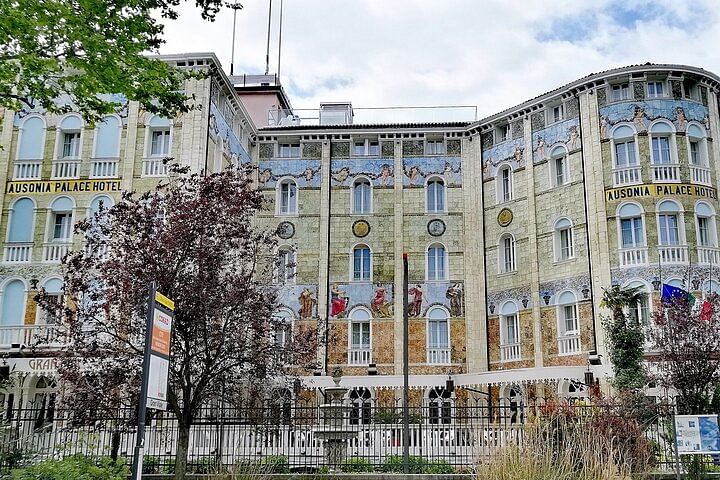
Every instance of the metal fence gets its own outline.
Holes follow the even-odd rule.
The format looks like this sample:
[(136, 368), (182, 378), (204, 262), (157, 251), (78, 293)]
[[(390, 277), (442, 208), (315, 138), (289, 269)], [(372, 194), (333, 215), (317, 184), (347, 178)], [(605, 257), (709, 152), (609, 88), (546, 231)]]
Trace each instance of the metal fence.
[[(200, 473), (219, 467), (254, 462), (277, 464), (281, 471), (315, 471), (325, 465), (325, 446), (317, 432), (321, 422), (321, 407), (281, 402), (274, 406), (209, 408), (203, 410), (190, 430), (189, 471)], [(618, 407), (611, 405), (599, 406), (580, 401), (560, 407), (554, 402), (535, 402), (531, 404), (504, 402), (491, 406), (482, 401), (461, 403), (442, 399), (419, 406), (411, 406), (409, 417), (409, 450), (414, 462), (425, 466), (416, 467), (434, 473), (466, 469), (490, 459), (508, 445), (522, 443), (525, 423), (559, 408), (581, 421), (593, 412), (603, 411), (608, 415), (623, 416)], [(119, 411), (112, 418), (73, 414), (67, 411), (44, 408), (5, 412), (0, 449), (0, 467), (8, 469), (19, 450), (34, 461), (78, 453), (100, 456), (117, 455), (130, 461), (135, 441), (134, 411)], [(360, 400), (352, 404), (344, 428), (347, 432), (346, 459), (356, 470), (402, 471), (403, 439), (402, 409), (399, 401), (389, 406)], [(179, 426), (169, 412), (155, 412), (146, 425), (145, 473), (173, 473)], [(671, 425), (673, 405), (652, 404), (643, 408), (643, 429), (653, 448), (659, 470), (672, 470)]]

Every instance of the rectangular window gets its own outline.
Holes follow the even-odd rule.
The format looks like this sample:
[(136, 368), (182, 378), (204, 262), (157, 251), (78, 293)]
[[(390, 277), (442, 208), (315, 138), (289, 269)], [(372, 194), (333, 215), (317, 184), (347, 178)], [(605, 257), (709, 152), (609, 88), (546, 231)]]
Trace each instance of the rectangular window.
[(509, 125), (504, 125), (500, 127), (500, 142), (502, 142), (506, 141), (510, 139), (510, 125), (508, 124)]
[(578, 332), (577, 316), (577, 312), (576, 305), (567, 305), (563, 307), (564, 325), (565, 330), (564, 334), (574, 334)]
[(647, 82), (647, 91), (648, 97), (661, 97), (664, 95), (663, 88), (663, 82), (659, 82), (655, 81), (656, 82)]
[(711, 242), (709, 224), (709, 217), (697, 217), (698, 227), (698, 244), (701, 246), (711, 246)]
[(444, 141), (440, 140), (426, 140), (425, 145), (425, 153), (431, 155), (438, 155), (445, 154), (445, 150)]
[(356, 349), (366, 349), (370, 348), (370, 322), (353, 322), (352, 325), (351, 348)]
[(649, 325), (650, 319), (650, 312), (648, 296), (647, 294), (642, 294), (638, 303), (630, 307), (630, 315), (639, 321), (640, 324), (645, 326)]
[(634, 166), (638, 164), (635, 152), (635, 140), (615, 144), (616, 159), (617, 165), (619, 168), (630, 166)]
[(67, 159), (72, 159), (79, 158), (80, 154), (80, 132), (71, 132), (69, 133), (64, 133), (63, 140), (63, 147), (62, 158)]
[(679, 239), (678, 220), (677, 215), (672, 214), (668, 215), (659, 215), (660, 245), (679, 245)]
[(643, 237), (642, 220), (639, 216), (635, 218), (623, 219), (621, 220), (622, 242), (622, 247), (625, 248), (637, 247), (643, 245)]
[(447, 321), (439, 319), (429, 319), (428, 324), (429, 329), (428, 336), (428, 348), (435, 349), (444, 349), (449, 348), (448, 329)]
[(570, 228), (567, 228), (560, 230), (559, 234), (560, 246), (560, 260), (566, 260), (572, 258), (574, 255), (573, 241), (572, 237), (572, 233)]
[(370, 281), (370, 250), (366, 248), (356, 248), (353, 252), (353, 279), (356, 281)]
[(379, 142), (375, 142), (371, 141), (368, 144), (368, 155), (373, 156), (379, 156), (380, 154), (380, 147)]
[(53, 240), (57, 240), (68, 241), (71, 237), (72, 217), (72, 213), (55, 213), (54, 216)]
[(517, 315), (513, 314), (514, 315), (508, 315), (504, 317), (505, 321), (505, 344), (514, 344), (519, 343), (519, 335), (517, 321)]
[(658, 164), (667, 164), (672, 163), (670, 155), (669, 138), (667, 137), (657, 137), (653, 136), (652, 139), (653, 163)]
[(369, 182), (363, 180), (359, 180), (354, 184), (353, 213), (360, 214), (366, 214), (371, 212), (371, 188)]
[(501, 171), (502, 187), (502, 201), (506, 202), (511, 200), (511, 194), (512, 190), (511, 181), (511, 174), (509, 168), (505, 168)]
[(300, 158), (300, 143), (294, 144), (279, 144), (279, 158)]
[(503, 245), (504, 263), (503, 267), (505, 272), (510, 272), (515, 271), (514, 242), (511, 237), (505, 237), (503, 240)]
[(555, 159), (556, 186), (562, 185), (566, 183), (566, 171), (565, 173), (566, 166), (565, 157), (560, 157)]
[(699, 142), (697, 141), (690, 140), (689, 144), (690, 146), (690, 160), (693, 165), (700, 165), (700, 163)]
[(280, 214), (292, 214), (297, 213), (297, 187), (292, 181), (288, 181), (281, 184), (280, 199)]
[(364, 156), (365, 154), (365, 142), (354, 142), (353, 147), (353, 155), (360, 156)]
[(153, 156), (165, 156), (169, 155), (170, 147), (170, 129), (166, 130), (156, 130), (152, 131), (151, 138), (151, 149), (150, 154)]
[(629, 83), (623, 83), (621, 84), (617, 84), (612, 86), (612, 97), (613, 101), (618, 101), (625, 100), (629, 99)]
[(432, 247), (428, 249), (428, 280), (446, 280), (445, 265), (445, 250), (441, 247)]
[(277, 278), (277, 283), (282, 284), (290, 283), (294, 280), (295, 266), (295, 256), (293, 250), (280, 250), (278, 254), (278, 260), (277, 267), (278, 271)]
[(552, 122), (558, 122), (564, 119), (564, 107), (562, 104), (556, 106), (552, 108)]

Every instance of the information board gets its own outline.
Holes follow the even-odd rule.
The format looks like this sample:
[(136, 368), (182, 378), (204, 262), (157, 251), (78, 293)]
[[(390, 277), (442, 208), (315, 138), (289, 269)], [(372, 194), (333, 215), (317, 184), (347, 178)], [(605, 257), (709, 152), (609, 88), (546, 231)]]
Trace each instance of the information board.
[(155, 409), (167, 410), (167, 397), (172, 331), (174, 302), (156, 291), (154, 301), (154, 308), (151, 326), (149, 351), (149, 361), (147, 373), (147, 386), (146, 407)]
[(718, 425), (718, 415), (675, 415), (675, 429), (677, 449), (679, 455), (698, 454), (720, 454), (720, 429)]

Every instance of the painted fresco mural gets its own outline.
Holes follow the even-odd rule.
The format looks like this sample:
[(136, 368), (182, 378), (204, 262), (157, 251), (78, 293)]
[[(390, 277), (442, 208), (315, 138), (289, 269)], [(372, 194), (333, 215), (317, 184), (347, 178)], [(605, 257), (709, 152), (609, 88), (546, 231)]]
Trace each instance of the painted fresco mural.
[(625, 102), (609, 105), (600, 109), (600, 134), (602, 139), (607, 139), (612, 126), (621, 122), (631, 122), (639, 133), (647, 130), (651, 122), (660, 118), (671, 121), (679, 132), (685, 132), (688, 121), (697, 121), (703, 124), (710, 136), (710, 124), (708, 110), (704, 105), (695, 102), (683, 100), (675, 100), (660, 99), (631, 102)]
[(590, 294), (590, 279), (586, 274), (573, 277), (569, 277), (554, 281), (541, 283), (539, 286), (539, 290), (542, 304), (545, 305), (545, 301), (552, 305), (555, 300), (555, 296), (565, 290), (571, 290), (575, 292), (579, 301), (588, 299)]
[(403, 182), (403, 186), (424, 186), (426, 179), (432, 175), (438, 175), (443, 177), (446, 185), (451, 186), (462, 186), (461, 160), (459, 156), (434, 156), (432, 157), (408, 157), (403, 159), (403, 167), (404, 171)]
[(648, 284), (652, 285), (652, 281), (661, 282), (665, 282), (671, 279), (677, 279), (681, 280), (683, 284), (689, 286), (694, 291), (709, 290), (710, 282), (712, 278), (712, 290), (720, 292), (720, 266), (697, 265), (693, 265), (691, 269), (686, 266), (676, 266), (664, 265), (660, 269), (656, 266), (646, 266), (630, 268), (616, 268), (611, 270), (612, 282), (623, 285), (633, 280), (643, 280)]
[(392, 187), (394, 184), (394, 160), (391, 158), (372, 158), (368, 159), (356, 158), (331, 160), (331, 180), (332, 186), (349, 186), (355, 176), (361, 175), (369, 178), (372, 182), (374, 187)]
[(393, 284), (381, 284), (360, 283), (356, 284), (335, 284), (331, 285), (330, 294), (330, 318), (346, 318), (351, 310), (358, 306), (363, 306), (371, 310), (374, 318), (385, 318), (392, 317), (393, 313)]
[(210, 135), (216, 138), (222, 143), (223, 153), (229, 156), (234, 165), (239, 161), (241, 163), (248, 163), (252, 160), (249, 155), (222, 114), (212, 101), (210, 104)]
[(524, 309), (532, 308), (532, 298), (529, 286), (523, 286), (521, 287), (492, 292), (488, 292), (487, 296), (488, 312), (489, 315), (497, 314), (501, 305), (507, 301), (510, 300), (514, 301)]
[(509, 162), (514, 170), (525, 166), (524, 152), (524, 138), (518, 138), (509, 141), (503, 142), (483, 151), (482, 153), (483, 163), (483, 179), (495, 177), (498, 165), (504, 162)]
[(300, 319), (317, 318), (317, 293), (318, 289), (317, 285), (307, 284), (299, 284), (297, 285), (289, 285), (278, 287), (277, 292), (277, 303), (280, 308), (288, 308)]
[(445, 307), (453, 318), (463, 316), (464, 308), (464, 288), (462, 283), (458, 282), (428, 282), (422, 283), (411, 284), (408, 291), (409, 295), (408, 301), (409, 309), (408, 313), (410, 317), (423, 317), (431, 306), (440, 305)]
[(579, 118), (574, 118), (559, 122), (532, 134), (533, 150), (533, 162), (536, 163), (548, 159), (552, 151), (556, 146), (561, 145), (571, 152), (581, 148)]
[(259, 175), (258, 180), (260, 188), (275, 188), (277, 182), (280, 178), (287, 177), (291, 177), (295, 179), (299, 188), (320, 188), (321, 166), (321, 160), (287, 159), (282, 160), (269, 160), (259, 162)]

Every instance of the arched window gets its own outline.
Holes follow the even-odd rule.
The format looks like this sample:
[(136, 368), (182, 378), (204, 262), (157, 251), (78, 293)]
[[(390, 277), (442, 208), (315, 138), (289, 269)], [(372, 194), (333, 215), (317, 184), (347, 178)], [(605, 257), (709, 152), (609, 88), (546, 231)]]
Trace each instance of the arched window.
[[(717, 235), (715, 215), (715, 211), (710, 204), (700, 201), (695, 206), (697, 243), (698, 247), (717, 247)], [(716, 259), (701, 254), (699, 260), (702, 263), (718, 263), (711, 260)]]
[(643, 212), (639, 205), (632, 203), (622, 204), (618, 210), (619, 225), (621, 242), (621, 248), (634, 248), (644, 246), (645, 242)]
[(298, 203), (297, 199), (298, 193), (297, 185), (293, 179), (285, 179), (278, 183), (278, 194), (279, 214), (284, 215), (298, 214)]
[(574, 292), (570, 291), (564, 291), (558, 296), (557, 305), (558, 331), (558, 348), (559, 354), (574, 354), (580, 352), (579, 323), (577, 298)]
[(686, 134), (691, 175), (692, 182), (701, 184), (710, 185), (711, 183), (708, 156), (707, 141), (704, 128), (696, 124), (692, 123), (687, 126)]
[(361, 387), (352, 389), (348, 394), (350, 407), (350, 425), (366, 424), (370, 424), (372, 420), (372, 395), (369, 389)]
[(650, 290), (646, 283), (640, 280), (634, 280), (627, 283), (625, 287), (628, 288), (640, 288), (640, 299), (638, 303), (634, 305), (630, 305), (628, 312), (630, 316), (638, 321), (640, 325), (647, 327), (650, 325), (651, 313)]
[(612, 130), (612, 137), (614, 146), (615, 166), (618, 168), (624, 168), (639, 165), (638, 161), (637, 146), (635, 138), (635, 130), (631, 127), (627, 125), (621, 125)]
[(452, 395), (450, 391), (443, 387), (435, 387), (430, 390), (428, 394), (428, 414), (430, 424), (450, 424), (452, 421)]
[(108, 196), (104, 195), (100, 195), (95, 197), (91, 202), (90, 207), (90, 212), (92, 217), (98, 212), (99, 212), (101, 208), (105, 211), (109, 210), (114, 204), (113, 199)]
[(148, 157), (169, 157), (171, 150), (171, 123), (169, 119), (157, 116), (153, 116), (148, 124), (148, 134), (147, 147)]
[(71, 199), (67, 197), (59, 197), (51, 204), (51, 225), (50, 240), (54, 242), (70, 242), (72, 234), (72, 217), (73, 203)]
[(513, 197), (513, 177), (511, 168), (509, 165), (505, 165), (498, 169), (497, 176), (497, 193), (498, 203), (509, 202)]
[(56, 394), (56, 383), (46, 377), (39, 377), (34, 389), (35, 393), (31, 405), (35, 415), (35, 421), (33, 426), (35, 430), (41, 429), (53, 423), (54, 419), (54, 414)]
[(562, 261), (574, 258), (574, 243), (573, 226), (569, 219), (565, 218), (561, 218), (555, 222), (554, 231), (555, 253), (556, 261)]
[(348, 363), (352, 365), (366, 365), (371, 363), (371, 316), (370, 311), (362, 307), (357, 307), (350, 312), (349, 317), (349, 336)]
[(660, 121), (653, 124), (650, 129), (651, 147), (651, 159), (652, 163), (657, 165), (662, 164), (669, 164), (676, 163), (673, 146), (674, 138), (674, 129), (669, 123)]
[(432, 281), (447, 280), (448, 276), (447, 265), (447, 256), (445, 248), (442, 244), (435, 243), (430, 246), (427, 251), (427, 280)]
[(664, 281), (665, 284), (678, 288), (682, 289), (687, 290), (687, 288), (683, 281), (684, 280), (682, 280), (678, 278), (673, 278), (675, 279), (671, 279)]
[(505, 234), (500, 237), (499, 248), (499, 273), (508, 273), (516, 271), (516, 242), (514, 236), (511, 234)]
[(95, 131), (95, 137), (94, 158), (118, 158), (120, 155), (120, 138), (122, 126), (120, 120), (115, 116), (105, 116), (97, 125)]
[(523, 422), (524, 413), (523, 400), (523, 393), (521, 388), (516, 385), (507, 385), (502, 389), (501, 396), (501, 405), (505, 405), (504, 419), (509, 419), (510, 424), (521, 423)]
[(283, 348), (288, 344), (291, 339), (293, 328), (294, 315), (290, 311), (284, 308), (282, 308), (275, 312), (272, 317), (273, 325), (274, 344), (278, 347)]
[(450, 364), (450, 349), (449, 330), (448, 313), (444, 308), (438, 307), (433, 307), (428, 310), (427, 317), (427, 362), (430, 364)]
[(520, 329), (519, 324), (518, 307), (513, 301), (507, 301), (500, 308), (500, 353), (501, 361), (511, 361), (520, 359), (521, 355)]
[(370, 181), (365, 178), (358, 178), (353, 183), (352, 194), (352, 210), (354, 214), (368, 214), (372, 212), (372, 187)]
[(567, 150), (562, 146), (558, 146), (552, 149), (551, 154), (550, 164), (553, 186), (560, 186), (569, 182), (569, 174), (567, 154)]
[(43, 118), (39, 116), (29, 116), (21, 124), (19, 130), (19, 143), (16, 156), (17, 160), (41, 160), (44, 155), (45, 129), (45, 123)]
[(445, 191), (445, 185), (443, 180), (437, 177), (431, 177), (427, 183), (426, 190), (426, 195), (427, 213), (437, 213), (446, 211)]
[(683, 231), (681, 219), (681, 210), (679, 206), (676, 202), (669, 200), (664, 200), (658, 204), (657, 213), (659, 244), (663, 246), (671, 246), (682, 244)]
[(371, 281), (372, 263), (372, 257), (370, 248), (366, 245), (358, 245), (353, 248), (352, 257), (352, 281)]
[(13, 203), (10, 212), (10, 217), (7, 236), (7, 243), (29, 243), (33, 241), (33, 228), (35, 223), (34, 214), (35, 204), (30, 198), (20, 198)]
[[(26, 301), (26, 287), (22, 280), (15, 279), (10, 281), (5, 284), (2, 290), (2, 316), (0, 319), (0, 325), (5, 326), (16, 326), (23, 325), (24, 321)], [(3, 339), (0, 343), (17, 343), (15, 337), (11, 338)]]
[(57, 159), (72, 160), (79, 159), (81, 155), (81, 134), (83, 126), (81, 118), (73, 114), (63, 118), (59, 125), (58, 140), (58, 148)]
[(708, 294), (712, 293), (716, 294), (720, 294), (720, 281), (711, 278), (704, 283), (702, 287), (703, 297), (707, 297)]
[(276, 283), (282, 285), (295, 283), (296, 265), (296, 257), (294, 249), (286, 246), (282, 246), (278, 248), (276, 268)]
[(47, 311), (38, 308), (40, 323), (49, 324), (58, 324), (63, 316), (61, 310), (63, 302), (62, 285), (62, 280), (58, 278), (52, 278), (45, 281), (42, 287), (48, 295), (48, 298), (55, 308), (55, 310)]

